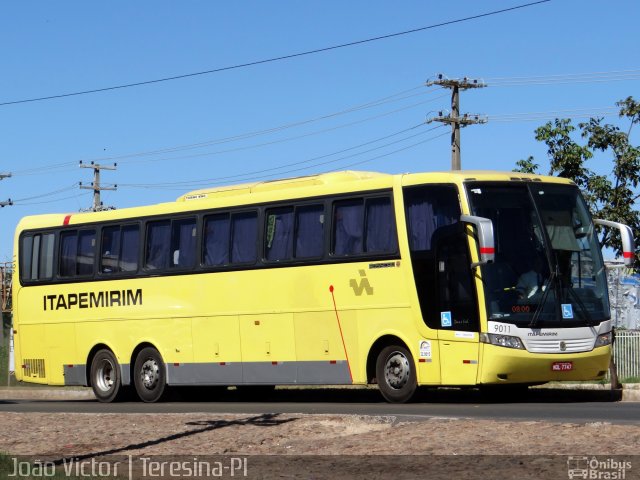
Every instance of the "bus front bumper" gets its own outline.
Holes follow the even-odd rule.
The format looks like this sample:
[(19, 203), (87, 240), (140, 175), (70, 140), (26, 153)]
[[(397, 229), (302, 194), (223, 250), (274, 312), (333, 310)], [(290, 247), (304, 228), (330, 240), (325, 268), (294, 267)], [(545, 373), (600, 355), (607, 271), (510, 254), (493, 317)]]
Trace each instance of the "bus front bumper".
[(611, 352), (611, 346), (600, 347), (588, 352), (564, 354), (547, 354), (531, 353), (527, 351), (484, 344), (482, 354), (481, 368), (478, 377), (478, 383), (483, 384), (542, 383), (550, 381), (577, 381), (600, 380), (605, 376), (610, 364)]

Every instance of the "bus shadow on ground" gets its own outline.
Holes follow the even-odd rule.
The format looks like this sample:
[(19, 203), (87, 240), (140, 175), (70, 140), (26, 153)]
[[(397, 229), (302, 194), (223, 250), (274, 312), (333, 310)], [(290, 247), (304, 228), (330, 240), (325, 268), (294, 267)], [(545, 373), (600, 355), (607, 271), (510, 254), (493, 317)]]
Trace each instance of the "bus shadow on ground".
[[(376, 388), (324, 388), (284, 387), (278, 388), (248, 387), (241, 388), (203, 387), (180, 388), (172, 390), (165, 401), (176, 402), (233, 402), (256, 403), (270, 402), (277, 403), (366, 403), (370, 404), (386, 402)], [(508, 389), (492, 388), (488, 389), (476, 388), (429, 388), (423, 387), (418, 389), (411, 403), (461, 403), (569, 403), (592, 402), (613, 402), (622, 400), (622, 392), (618, 390), (550, 388)]]

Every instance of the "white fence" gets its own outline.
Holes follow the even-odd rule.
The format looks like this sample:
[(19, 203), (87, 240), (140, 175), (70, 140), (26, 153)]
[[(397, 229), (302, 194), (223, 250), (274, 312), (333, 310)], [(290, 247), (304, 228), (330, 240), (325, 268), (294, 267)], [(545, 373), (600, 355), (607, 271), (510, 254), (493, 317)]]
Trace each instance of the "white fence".
[(636, 383), (640, 378), (640, 331), (624, 331), (616, 330), (614, 346), (614, 357), (617, 369), (618, 378), (622, 381), (626, 379), (634, 378)]

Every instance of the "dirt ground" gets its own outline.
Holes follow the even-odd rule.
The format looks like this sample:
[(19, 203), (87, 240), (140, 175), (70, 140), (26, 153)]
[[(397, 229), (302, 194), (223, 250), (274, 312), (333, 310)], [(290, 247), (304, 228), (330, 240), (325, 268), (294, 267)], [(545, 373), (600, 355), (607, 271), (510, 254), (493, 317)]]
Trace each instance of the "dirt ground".
[(249, 455), (431, 455), (435, 454), (458, 455), (637, 455), (640, 442), (640, 427), (597, 422), (582, 424), (529, 421), (519, 422), (433, 418), (420, 422), (401, 422), (392, 417), (336, 415), (269, 414), (265, 415), (225, 415), (196, 413), (182, 414), (161, 414), (0, 413), (0, 451), (18, 455), (70, 456), (90, 454), (153, 455), (216, 455), (220, 454)]
[[(640, 443), (640, 427), (596, 422), (582, 424), (529, 421), (519, 422), (433, 418), (419, 422), (402, 422), (393, 417), (338, 415), (269, 414), (265, 415), (167, 414), (0, 413), (0, 450), (13, 455), (37, 456), (60, 461), (75, 457), (85, 461), (128, 455), (190, 461), (201, 457), (248, 458), (247, 478), (393, 478), (449, 478), (454, 472), (467, 478), (538, 479), (567, 478), (567, 456), (604, 459), (637, 454)], [(152, 478), (139, 463), (130, 478)], [(638, 467), (617, 478), (637, 478)], [(159, 478), (176, 478), (168, 475)]]

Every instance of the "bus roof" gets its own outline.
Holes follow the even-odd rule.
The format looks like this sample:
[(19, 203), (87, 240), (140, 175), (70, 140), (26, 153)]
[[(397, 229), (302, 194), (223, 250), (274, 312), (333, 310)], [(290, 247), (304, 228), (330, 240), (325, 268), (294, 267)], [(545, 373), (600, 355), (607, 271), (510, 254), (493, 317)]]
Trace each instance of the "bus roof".
[(189, 192), (177, 198), (175, 202), (171, 202), (99, 212), (36, 215), (23, 218), (19, 223), (18, 230), (51, 226), (71, 225), (101, 221), (152, 216), (170, 212), (187, 212), (201, 209), (226, 207), (282, 200), (336, 194), (353, 191), (381, 190), (391, 188), (399, 177), (402, 185), (414, 185), (424, 183), (461, 183), (467, 181), (536, 181), (553, 183), (572, 184), (570, 180), (562, 178), (510, 172), (486, 171), (462, 171), (452, 171), (398, 174), (396, 175), (364, 171), (344, 171), (275, 180), (207, 188)]

